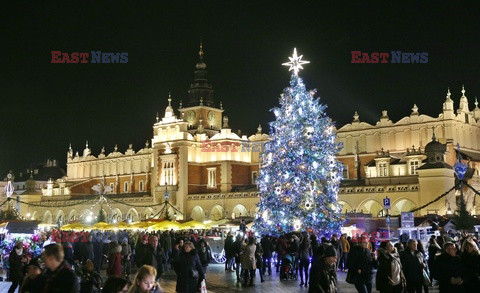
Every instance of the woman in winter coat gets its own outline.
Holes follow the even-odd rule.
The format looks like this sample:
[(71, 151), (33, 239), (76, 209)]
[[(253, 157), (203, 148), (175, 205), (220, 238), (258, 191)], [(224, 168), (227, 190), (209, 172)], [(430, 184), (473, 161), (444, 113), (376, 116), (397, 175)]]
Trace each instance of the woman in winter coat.
[(255, 239), (256, 246), (256, 250), (255, 254), (256, 258), (256, 267), (259, 271), (261, 282), (264, 282), (263, 260), (263, 256), (264, 252), (261, 244)]
[(203, 238), (199, 240), (198, 245), (198, 255), (204, 271), (206, 273), (207, 268), (212, 259), (211, 252), (211, 250), (207, 242), (206, 242)]
[(430, 281), (432, 284), (433, 280), (433, 273), (432, 273), (434, 269), (434, 261), (437, 254), (441, 252), (441, 248), (437, 242), (436, 240), (436, 236), (432, 235), (429, 241), (427, 249), (428, 253), (428, 262), (427, 262), (430, 273)]
[(198, 255), (194, 248), (193, 242), (186, 241), (183, 246), (183, 249), (174, 261), (175, 271), (177, 274), (176, 292), (181, 293), (190, 293), (197, 292), (198, 285), (205, 277), (204, 271)]
[(102, 281), (100, 276), (99, 273), (94, 271), (94, 263), (89, 259), (88, 258), (85, 265), (80, 267), (76, 267), (77, 274), (80, 275), (80, 293), (92, 293), (94, 292), (94, 288), (100, 288), (101, 282)]
[(255, 275), (256, 265), (256, 258), (255, 254), (256, 250), (255, 238), (254, 237), (250, 237), (242, 255), (242, 268), (244, 271), (245, 276), (244, 283), (246, 286), (249, 281), (249, 285), (253, 285), (253, 279)]
[[(9, 256), (8, 262), (10, 267), (9, 272), (10, 270), (10, 279), (12, 283), (8, 291), (10, 293), (14, 293), (17, 286), (21, 287), (24, 278), (25, 268), (28, 261), (26, 253), (23, 247), (23, 243), (20, 241), (18, 241), (15, 246), (12, 250)], [(21, 291), (21, 288), (18, 289)]]
[(473, 292), (478, 291), (480, 284), (479, 276), (480, 272), (480, 254), (479, 249), (477, 245), (471, 237), (468, 237), (463, 243), (462, 248), (462, 252), (460, 256), (462, 262), (465, 269), (464, 285), (463, 284), (465, 292)]
[(115, 242), (111, 242), (108, 258), (108, 261), (107, 276), (114, 276), (121, 277), (122, 275), (122, 246)]
[[(301, 243), (300, 243), (298, 251), (299, 265), (300, 280), (301, 280), (300, 286), (303, 286), (305, 283), (305, 287), (309, 282), (309, 277), (308, 270), (310, 263), (310, 259), (312, 255), (312, 251), (310, 241), (310, 237), (309, 239), (308, 234), (304, 233), (303, 236)], [(305, 274), (305, 278), (304, 280), (304, 276)]]
[(399, 255), (394, 247), (390, 241), (385, 241), (380, 244), (378, 251), (378, 259), (379, 265), (378, 270), (376, 276), (376, 288), (381, 292), (401, 293), (406, 282), (403, 273), (400, 259)]

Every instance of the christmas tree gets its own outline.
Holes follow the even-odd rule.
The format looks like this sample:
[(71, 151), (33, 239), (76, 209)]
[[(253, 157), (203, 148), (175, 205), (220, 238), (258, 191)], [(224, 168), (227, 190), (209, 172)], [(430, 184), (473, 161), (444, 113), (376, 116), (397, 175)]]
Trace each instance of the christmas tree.
[(106, 217), (105, 213), (103, 209), (103, 206), (101, 205), (98, 216), (97, 217), (97, 222), (106, 222)]
[(325, 112), (327, 107), (314, 98), (315, 91), (307, 91), (302, 79), (298, 76), (298, 72), (307, 61), (301, 60), (302, 56), (297, 56), (295, 48), (293, 57), (289, 57), (290, 61), (282, 65), (288, 65), (293, 72), (290, 82), (290, 86), (284, 90), (280, 97), (280, 107), (272, 109), (277, 119), (270, 123), (271, 133), (271, 140), (265, 144), (265, 148), (261, 156), (261, 165), (258, 182), (260, 193), (259, 211), (255, 219), (255, 227), (259, 232), (278, 234), (311, 229), (315, 234), (328, 234), (339, 231), (343, 221), (340, 214), (341, 208), (336, 204), (339, 185), (342, 174), (342, 166), (335, 158), (340, 146), (335, 141), (334, 125)]

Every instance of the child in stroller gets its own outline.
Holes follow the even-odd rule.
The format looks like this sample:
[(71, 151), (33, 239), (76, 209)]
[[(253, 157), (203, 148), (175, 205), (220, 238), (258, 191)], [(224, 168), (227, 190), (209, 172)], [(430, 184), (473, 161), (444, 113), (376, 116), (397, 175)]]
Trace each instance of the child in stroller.
[(281, 262), (280, 273), (280, 279), (283, 280), (287, 280), (292, 279), (297, 280), (297, 272), (296, 259), (294, 255), (288, 253), (282, 258)]

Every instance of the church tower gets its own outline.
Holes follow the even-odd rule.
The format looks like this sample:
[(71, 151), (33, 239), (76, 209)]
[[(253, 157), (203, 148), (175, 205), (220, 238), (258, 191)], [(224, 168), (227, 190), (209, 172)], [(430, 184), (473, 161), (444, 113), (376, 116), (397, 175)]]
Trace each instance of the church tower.
[(188, 101), (185, 108), (181, 103), (179, 109), (181, 116), (188, 124), (188, 132), (193, 135), (197, 133), (205, 133), (209, 138), (218, 133), (219, 133), (222, 127), (222, 116), (223, 108), (220, 101), (220, 107), (215, 107), (213, 86), (208, 82), (207, 77), (206, 63), (204, 61), (204, 55), (203, 46), (201, 42), (199, 53), (199, 59), (194, 72), (194, 80), (188, 91)]

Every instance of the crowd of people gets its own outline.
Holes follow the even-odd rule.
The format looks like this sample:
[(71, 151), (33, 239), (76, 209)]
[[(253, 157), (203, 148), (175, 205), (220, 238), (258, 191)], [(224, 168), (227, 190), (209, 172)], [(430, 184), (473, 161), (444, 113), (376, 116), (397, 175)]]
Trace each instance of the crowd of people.
[[(23, 248), (23, 243), (18, 241), (8, 257), (9, 269), (9, 279), (12, 283), (8, 292), (13, 293), (18, 288), (18, 292), (31, 293), (35, 292), (90, 293), (98, 292), (113, 293), (123, 292), (140, 293), (159, 293), (163, 291), (159, 283), (162, 274), (168, 269), (174, 269), (178, 280), (176, 288), (176, 292), (199, 292), (204, 284), (206, 268), (211, 261), (211, 253), (209, 245), (196, 231), (189, 232), (179, 232), (167, 231), (156, 233), (135, 233), (123, 234), (123, 238), (117, 240), (117, 235), (113, 234), (106, 237), (100, 232), (89, 234), (86, 241), (78, 241), (74, 236), (63, 238), (70, 241), (54, 243), (53, 237), (46, 235), (42, 244), (42, 254), (38, 257), (31, 257)], [(136, 268), (136, 275), (131, 279), (132, 267)], [(106, 281), (101, 276), (101, 269), (106, 275)]]
[[(316, 235), (305, 232), (277, 236), (267, 235), (258, 238), (244, 230), (226, 234), (224, 245), (226, 259), (225, 273), (235, 272), (236, 280), (246, 286), (252, 286), (256, 282), (264, 282), (266, 274), (271, 275), (273, 270), (279, 273), (280, 279), (293, 279), (299, 281), (299, 286), (308, 287), (308, 292), (337, 292), (337, 272), (346, 272), (346, 281), (354, 285), (358, 292), (372, 292), (375, 277), (376, 289), (381, 292), (428, 292), (431, 285), (436, 281), (441, 292), (474, 292), (480, 286), (480, 254), (476, 238), (466, 234), (454, 238), (444, 233), (437, 237), (432, 236), (426, 246), (412, 238), (394, 244), (387, 239), (378, 244), (368, 238), (353, 239), (344, 234), (338, 238), (337, 234), (317, 240)], [(22, 242), (18, 242), (9, 257), (9, 278), (12, 284), (8, 292), (13, 293), (18, 286), (20, 292), (79, 292), (83, 293), (106, 292), (163, 292), (159, 282), (166, 270), (173, 270), (177, 277), (176, 292), (202, 292), (206, 285), (207, 268), (212, 259), (212, 252), (206, 239), (196, 231), (167, 231), (155, 233), (138, 233), (125, 235), (119, 239), (99, 233), (90, 234), (86, 241), (70, 241), (55, 243), (45, 237), (41, 257), (30, 257), (23, 248)], [(135, 276), (130, 276), (132, 271), (136, 272)]]

